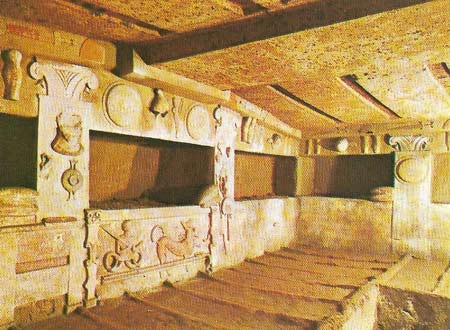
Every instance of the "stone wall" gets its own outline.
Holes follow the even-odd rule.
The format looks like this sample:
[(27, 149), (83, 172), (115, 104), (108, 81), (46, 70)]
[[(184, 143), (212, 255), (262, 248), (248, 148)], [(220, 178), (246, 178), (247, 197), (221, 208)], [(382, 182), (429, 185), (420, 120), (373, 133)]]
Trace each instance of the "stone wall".
[[(208, 272), (289, 244), (293, 240), (298, 212), (297, 199), (279, 198), (235, 203), (235, 150), (288, 157), (295, 162), (299, 143), (285, 126), (277, 130), (260, 122), (258, 113), (248, 103), (244, 114), (224, 106), (228, 93), (146, 65), (136, 57), (121, 59), (127, 63), (116, 63), (115, 45), (36, 27), (36, 35), (54, 36), (58, 42), (41, 48), (31, 43), (25, 35), (0, 35), (1, 62), (0, 135), (2, 139), (0, 167), (0, 248), (3, 254), (0, 260), (0, 329), (6, 329), (13, 321), (16, 308), (26, 305), (59, 305), (68, 313), (80, 306), (92, 307), (101, 299), (117, 297), (125, 292), (152, 288), (166, 280), (177, 281), (195, 276), (198, 271)], [(133, 200), (154, 188), (174, 188), (178, 197), (191, 197), (189, 202), (180, 203), (157, 194), (156, 201), (171, 205), (189, 204), (185, 206), (152, 207)], [(101, 58), (84, 58), (87, 46), (105, 55)], [(109, 70), (119, 64), (132, 70), (118, 76)], [(94, 203), (116, 198), (121, 202), (100, 206)], [(192, 185), (204, 187), (195, 193), (189, 190)], [(294, 190), (290, 179), (283, 183)], [(111, 140), (122, 141), (115, 145)]]
[(330, 198), (326, 197), (300, 197), (300, 218), (298, 226), (297, 237), (300, 243), (313, 246), (320, 246), (331, 249), (354, 251), (358, 251), (371, 254), (390, 254), (392, 246), (391, 237), (392, 215), (392, 202), (374, 202), (366, 200), (358, 199)]

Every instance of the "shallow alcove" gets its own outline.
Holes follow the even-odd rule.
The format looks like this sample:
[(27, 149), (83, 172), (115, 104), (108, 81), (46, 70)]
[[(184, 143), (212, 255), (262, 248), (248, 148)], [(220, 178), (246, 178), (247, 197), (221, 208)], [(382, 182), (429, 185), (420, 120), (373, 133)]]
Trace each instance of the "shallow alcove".
[(104, 206), (116, 208), (140, 206), (183, 205), (191, 204), (197, 190), (214, 182), (213, 175), (213, 148), (165, 141), (160, 140), (119, 135), (90, 131), (90, 206)]
[(279, 196), (294, 196), (296, 191), (296, 159), (292, 157), (279, 156), (264, 154), (258, 154), (239, 151), (236, 151), (235, 168), (235, 199), (259, 198)]

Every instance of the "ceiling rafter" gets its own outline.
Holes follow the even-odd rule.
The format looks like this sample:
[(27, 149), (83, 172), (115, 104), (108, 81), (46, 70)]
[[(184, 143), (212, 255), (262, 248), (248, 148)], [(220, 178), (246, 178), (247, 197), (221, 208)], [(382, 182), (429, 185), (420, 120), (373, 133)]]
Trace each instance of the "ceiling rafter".
[(337, 123), (341, 123), (343, 122), (339, 119), (331, 115), (320, 109), (300, 98), (281, 86), (277, 84), (273, 84), (273, 85), (268, 86), (273, 90), (278, 94), (285, 98), (287, 98), (292, 102), (294, 102), (302, 107), (306, 108)]
[(352, 75), (346, 75), (337, 79), (342, 82), (344, 86), (346, 86), (348, 90), (358, 97), (367, 104), (379, 110), (385, 114), (390, 118), (395, 119), (400, 118), (400, 116), (380, 101), (357, 82), (356, 76)]
[(438, 88), (446, 95), (450, 98), (450, 69), (447, 65), (446, 63), (442, 62), (441, 63), (433, 64), (428, 64), (426, 67), (427, 72), (428, 72)]
[(80, 0), (61, 0), (69, 3), (80, 6), (90, 11), (97, 16), (104, 15), (118, 19), (122, 21), (125, 25), (129, 25), (133, 24), (140, 27), (147, 29), (156, 31), (162, 36), (172, 33), (174, 32), (157, 26), (152, 24), (147, 23), (137, 19), (131, 16), (125, 15), (115, 12), (103, 7), (99, 6)]
[(226, 1), (234, 4), (239, 6), (242, 10), (244, 15), (251, 15), (262, 11), (266, 11), (268, 9), (263, 6), (251, 0), (224, 0)]

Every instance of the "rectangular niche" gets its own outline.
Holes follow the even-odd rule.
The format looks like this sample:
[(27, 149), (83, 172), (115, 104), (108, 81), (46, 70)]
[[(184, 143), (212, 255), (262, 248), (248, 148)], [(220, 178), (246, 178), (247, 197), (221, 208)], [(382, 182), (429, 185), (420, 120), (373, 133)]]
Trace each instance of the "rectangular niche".
[(277, 196), (294, 196), (296, 191), (296, 168), (297, 166), (295, 157), (290, 157), (251, 153), (239, 151), (236, 151), (235, 166), (235, 199), (261, 198)]
[(1, 142), (0, 147), (0, 187), (23, 187), (36, 189), (37, 181), (37, 142), (37, 122), (36, 118), (25, 118), (4, 114), (0, 114), (0, 138)]
[(90, 207), (111, 209), (124, 208), (132, 208), (173, 205), (190, 205), (197, 195), (198, 191), (207, 185), (211, 185), (214, 181), (213, 164), (214, 153), (213, 148), (173, 142), (91, 131), (90, 136), (90, 162), (89, 166), (90, 176)]
[(394, 170), (394, 159), (392, 154), (384, 155), (362, 155), (330, 156), (324, 156), (314, 157), (314, 195), (334, 197), (353, 198), (367, 198), (370, 192), (373, 188), (385, 186), (393, 186)]

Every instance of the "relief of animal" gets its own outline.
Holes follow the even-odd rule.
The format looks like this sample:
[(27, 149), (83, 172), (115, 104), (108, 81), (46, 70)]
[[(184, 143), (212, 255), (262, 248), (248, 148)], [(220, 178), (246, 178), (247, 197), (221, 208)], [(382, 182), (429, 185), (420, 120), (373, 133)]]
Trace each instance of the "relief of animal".
[(160, 264), (167, 263), (171, 254), (180, 257), (185, 258), (190, 256), (194, 253), (195, 242), (198, 237), (196, 233), (196, 229), (194, 228), (191, 219), (181, 223), (185, 232), (184, 237), (180, 240), (176, 240), (172, 239), (166, 235), (163, 228), (158, 225), (153, 228), (151, 234), (151, 238), (152, 242), (156, 242), (157, 246), (157, 254)]

